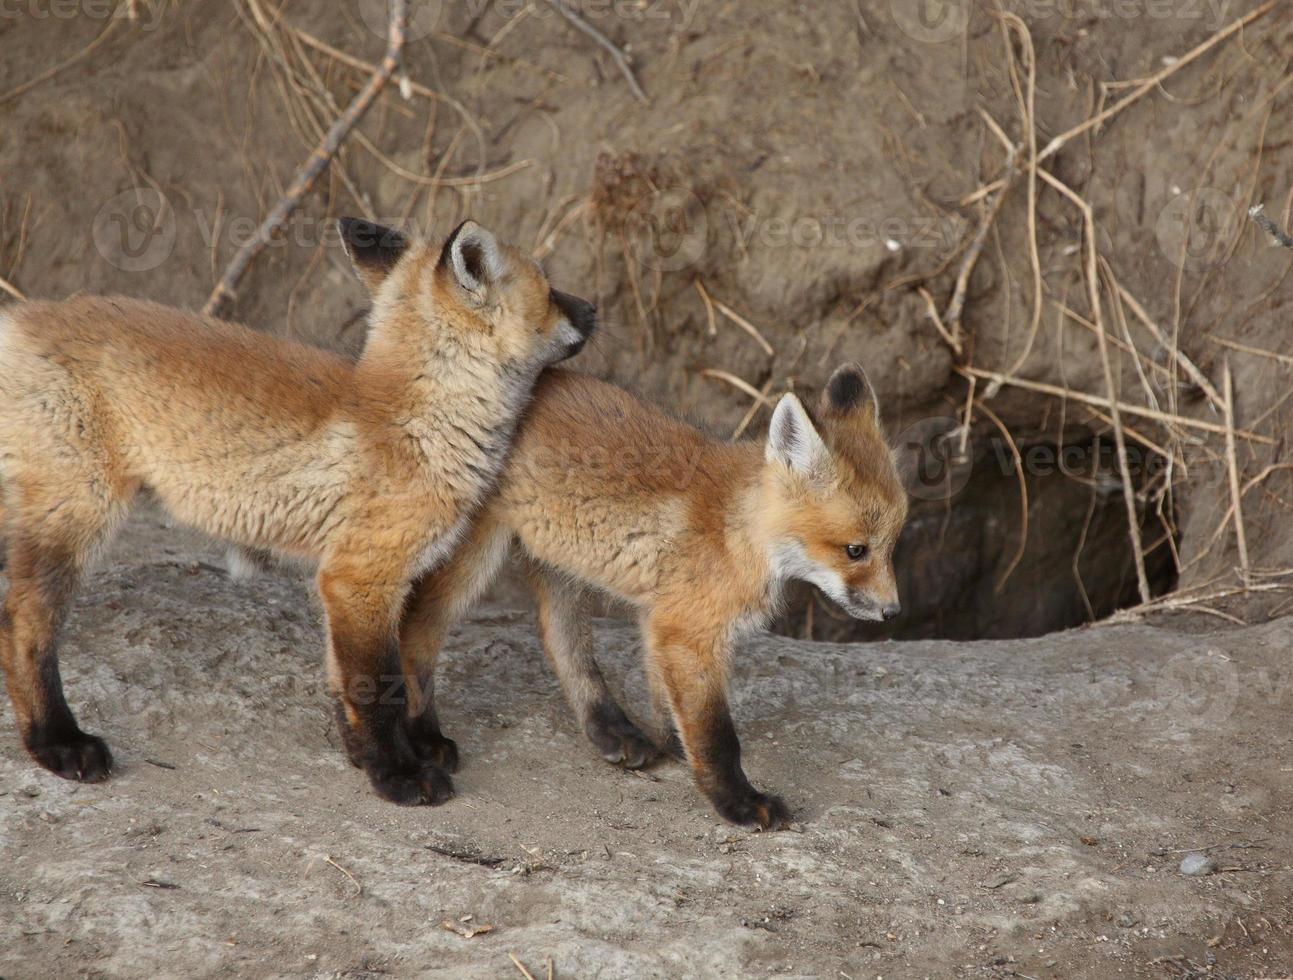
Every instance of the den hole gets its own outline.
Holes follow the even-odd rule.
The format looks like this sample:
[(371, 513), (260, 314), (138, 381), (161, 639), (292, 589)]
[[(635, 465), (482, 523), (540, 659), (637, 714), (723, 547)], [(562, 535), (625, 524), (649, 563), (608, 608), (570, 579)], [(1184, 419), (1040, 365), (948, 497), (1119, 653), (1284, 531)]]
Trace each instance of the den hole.
[[(928, 419), (907, 427), (895, 444), (911, 499), (910, 517), (896, 551), (895, 564), (904, 611), (894, 623), (883, 625), (854, 622), (807, 587), (795, 589), (775, 630), (786, 635), (832, 641), (889, 638), (900, 640), (938, 638), (957, 640), (1032, 637), (1098, 620), (1139, 602), (1139, 588), (1117, 449), (1111, 436), (1078, 430), (1059, 440), (1012, 444), (1000, 431), (980, 432), (967, 439), (952, 419)], [(1164, 457), (1134, 442), (1126, 448), (1150, 596), (1169, 593), (1176, 585), (1176, 525), (1169, 472)], [(1021, 503), (1020, 470), (1027, 494), (1027, 525)]]

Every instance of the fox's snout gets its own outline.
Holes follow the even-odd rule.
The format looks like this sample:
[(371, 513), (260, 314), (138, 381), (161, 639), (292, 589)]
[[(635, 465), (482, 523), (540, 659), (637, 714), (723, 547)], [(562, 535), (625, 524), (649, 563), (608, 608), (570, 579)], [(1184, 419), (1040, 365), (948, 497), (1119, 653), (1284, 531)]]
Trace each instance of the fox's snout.
[(879, 600), (863, 591), (853, 591), (849, 603), (841, 603), (844, 609), (855, 618), (868, 621), (876, 621), (891, 622), (901, 614), (901, 604), (896, 598), (889, 600)]
[(574, 295), (551, 289), (551, 301), (562, 314), (573, 329), (576, 336), (567, 346), (566, 357), (574, 356), (581, 350), (596, 327), (596, 309), (595, 304)]

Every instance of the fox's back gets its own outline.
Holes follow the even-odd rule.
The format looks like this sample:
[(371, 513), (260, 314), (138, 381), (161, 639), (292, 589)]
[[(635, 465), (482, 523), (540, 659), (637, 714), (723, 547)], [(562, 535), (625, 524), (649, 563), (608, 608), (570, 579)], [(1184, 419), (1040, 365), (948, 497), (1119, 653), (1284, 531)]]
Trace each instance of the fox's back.
[(533, 401), (519, 429), (498, 495), (507, 520), (531, 555), (633, 600), (657, 589), (666, 566), (686, 535), (686, 548), (720, 547), (723, 516), (715, 510), (718, 501), (730, 499), (731, 485), (745, 474), (754, 460), (750, 447), (721, 444), (618, 387), (575, 372), (549, 369), (536, 385)]
[[(182, 408), (195, 391), (206, 409), (215, 404), (237, 405), (252, 399), (269, 413), (279, 406), (294, 413), (319, 414), (335, 406), (350, 369), (344, 361), (322, 350), (261, 334), (245, 327), (142, 300), (119, 297), (78, 297), (60, 302), (31, 302), (11, 309), (1, 344), (7, 355), (28, 353), (65, 369), (77, 382), (123, 388), (112, 392), (114, 401), (138, 400), (133, 411), (143, 411), (146, 402), (163, 402), (171, 409)], [(7, 357), (0, 359), (0, 375), (4, 374)]]
[[(327, 352), (260, 334), (245, 327), (138, 300), (116, 297), (80, 297), (65, 301), (22, 303), (0, 318), (0, 457), (16, 462), (55, 454), (82, 459), (86, 466), (123, 485), (144, 484), (156, 490), (180, 518), (234, 538), (247, 538), (252, 531), (233, 509), (217, 507), (210, 501), (256, 487), (289, 501), (313, 487), (330, 499), (341, 485), (311, 463), (348, 434), (336, 417), (347, 396), (348, 364)], [(219, 513), (217, 523), (197, 521), (201, 510)]]

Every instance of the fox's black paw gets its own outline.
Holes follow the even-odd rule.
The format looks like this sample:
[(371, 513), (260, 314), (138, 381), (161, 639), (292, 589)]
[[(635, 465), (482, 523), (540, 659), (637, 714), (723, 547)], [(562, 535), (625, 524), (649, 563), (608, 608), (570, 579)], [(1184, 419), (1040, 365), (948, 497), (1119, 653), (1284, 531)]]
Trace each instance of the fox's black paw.
[(780, 830), (788, 826), (792, 820), (791, 811), (780, 797), (751, 790), (747, 795), (716, 799), (714, 801), (715, 808), (723, 818), (737, 825), (765, 830)]
[(677, 732), (671, 730), (666, 738), (662, 747), (662, 751), (664, 755), (678, 762), (686, 762), (686, 754), (680, 737)]
[(108, 778), (113, 766), (112, 756), (105, 742), (96, 736), (77, 731), (69, 735), (60, 736), (56, 739), (38, 738), (28, 743), (28, 751), (40, 765), (66, 779), (90, 783), (102, 782)]
[(370, 766), (367, 771), (371, 784), (379, 797), (399, 805), (410, 806), (428, 805), (437, 806), (449, 800), (454, 794), (453, 784), (448, 774), (435, 764), (421, 764), (409, 768), (375, 767)]
[(630, 721), (615, 704), (605, 708), (597, 710), (590, 717), (585, 727), (586, 733), (605, 760), (627, 769), (639, 769), (649, 765), (660, 757), (662, 751), (654, 742)]
[(459, 756), (455, 741), (436, 731), (432, 731), (413, 722), (409, 725), (408, 736), (411, 747), (415, 755), (423, 762), (431, 762), (449, 773), (456, 773), (459, 768)]

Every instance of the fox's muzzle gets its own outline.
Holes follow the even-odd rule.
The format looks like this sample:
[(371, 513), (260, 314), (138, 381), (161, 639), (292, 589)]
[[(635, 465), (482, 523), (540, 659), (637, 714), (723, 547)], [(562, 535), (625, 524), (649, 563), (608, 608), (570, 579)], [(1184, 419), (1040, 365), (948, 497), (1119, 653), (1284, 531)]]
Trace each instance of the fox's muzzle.
[(580, 351), (596, 327), (596, 308), (593, 303), (573, 295), (552, 288), (551, 293), (551, 301), (558, 308), (575, 330), (580, 339), (568, 347), (567, 356), (572, 356)]

